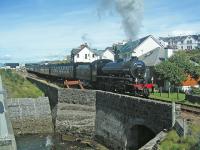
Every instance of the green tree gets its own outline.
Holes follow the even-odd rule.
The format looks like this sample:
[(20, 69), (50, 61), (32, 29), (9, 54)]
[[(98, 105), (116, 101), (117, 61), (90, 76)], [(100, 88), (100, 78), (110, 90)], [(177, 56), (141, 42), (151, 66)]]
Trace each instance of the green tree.
[(180, 85), (185, 79), (186, 81), (186, 77), (187, 77), (185, 73), (184, 74), (184, 69), (181, 68), (176, 64), (169, 61), (165, 61), (159, 64), (155, 67), (155, 70), (159, 77), (160, 78), (163, 80), (167, 80), (173, 85)]
[(185, 73), (186, 74), (190, 75), (195, 78), (199, 78), (200, 74), (200, 70), (199, 68), (195, 66), (195, 64), (191, 62), (191, 56), (189, 55), (184, 51), (181, 51), (177, 52), (170, 58), (169, 59), (170, 62), (175, 63), (178, 67), (183, 69)]

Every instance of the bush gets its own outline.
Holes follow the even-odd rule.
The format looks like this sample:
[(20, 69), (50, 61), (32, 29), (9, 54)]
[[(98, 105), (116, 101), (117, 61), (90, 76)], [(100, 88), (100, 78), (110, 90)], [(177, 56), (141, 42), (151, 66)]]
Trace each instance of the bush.
[(192, 90), (192, 94), (196, 95), (200, 95), (200, 88), (194, 88), (193, 86)]

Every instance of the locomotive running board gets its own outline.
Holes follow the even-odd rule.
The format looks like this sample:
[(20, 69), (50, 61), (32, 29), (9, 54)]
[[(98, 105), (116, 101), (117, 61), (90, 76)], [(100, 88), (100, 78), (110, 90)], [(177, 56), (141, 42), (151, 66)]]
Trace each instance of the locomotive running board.
[(124, 80), (128, 80), (132, 81), (132, 78), (122, 77), (108, 76), (97, 76), (97, 78), (102, 78), (113, 79)]
[(65, 80), (64, 82), (64, 86), (68, 88), (70, 88), (70, 86), (79, 85), (81, 89), (85, 89), (84, 88), (80, 80), (72, 81)]

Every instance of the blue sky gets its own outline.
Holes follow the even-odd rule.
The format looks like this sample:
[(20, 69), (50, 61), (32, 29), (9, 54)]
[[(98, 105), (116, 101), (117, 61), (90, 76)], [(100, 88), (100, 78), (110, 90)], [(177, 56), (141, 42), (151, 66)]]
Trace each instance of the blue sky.
[[(71, 49), (78, 46), (87, 40), (91, 45), (94, 48), (102, 49), (108, 46), (110, 46), (115, 42), (126, 40), (126, 37), (122, 28), (121, 19), (117, 13), (113, 10), (99, 18), (97, 11), (99, 0), (0, 0), (0, 62), (34, 62), (51, 59), (62, 59), (64, 55), (69, 54)], [(151, 34), (156, 37), (161, 36), (187, 34), (200, 33), (200, 19), (198, 11), (200, 8), (200, 0), (183, 0), (179, 1), (171, 0), (144, 0), (144, 16), (140, 32), (139, 37), (145, 36)]]

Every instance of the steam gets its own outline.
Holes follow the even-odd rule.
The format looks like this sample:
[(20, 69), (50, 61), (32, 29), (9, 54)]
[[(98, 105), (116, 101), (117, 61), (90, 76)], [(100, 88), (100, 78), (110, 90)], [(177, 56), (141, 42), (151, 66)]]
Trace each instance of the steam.
[(143, 5), (144, 1), (142, 0), (99, 0), (101, 1), (101, 5), (98, 13), (102, 18), (102, 14), (103, 10), (106, 10), (112, 12), (112, 9), (115, 9), (119, 15), (120, 15), (122, 20), (122, 24), (124, 31), (128, 38), (133, 40), (136, 39), (140, 31), (141, 25), (142, 27), (143, 11), (144, 7)]
[(87, 43), (91, 48), (92, 44), (92, 41), (93, 43), (92, 39), (90, 39), (89, 35), (85, 33), (85, 34), (82, 35), (81, 38), (82, 39), (84, 43)]

